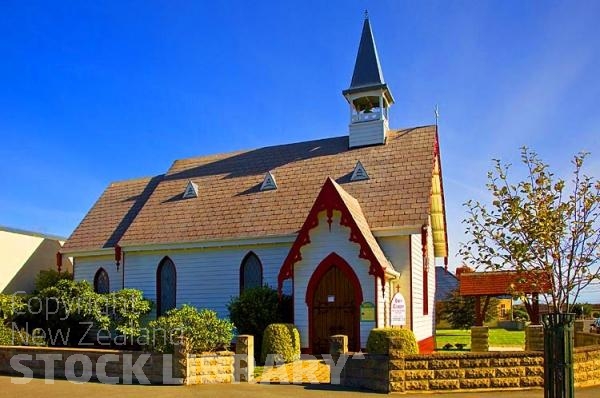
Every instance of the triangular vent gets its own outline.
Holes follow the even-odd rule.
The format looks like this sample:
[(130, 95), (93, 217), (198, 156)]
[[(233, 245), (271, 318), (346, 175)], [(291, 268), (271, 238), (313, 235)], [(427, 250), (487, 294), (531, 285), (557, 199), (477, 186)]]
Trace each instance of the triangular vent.
[(195, 182), (189, 181), (185, 190), (183, 194), (183, 199), (195, 198), (198, 197), (198, 186)]
[(370, 178), (361, 162), (359, 161), (358, 161), (355, 167), (351, 177), (350, 180), (353, 181), (367, 180)]
[(265, 176), (263, 182), (260, 188), (261, 191), (272, 190), (273, 190), (277, 189), (277, 184), (275, 179), (271, 172), (270, 171), (265, 174)]

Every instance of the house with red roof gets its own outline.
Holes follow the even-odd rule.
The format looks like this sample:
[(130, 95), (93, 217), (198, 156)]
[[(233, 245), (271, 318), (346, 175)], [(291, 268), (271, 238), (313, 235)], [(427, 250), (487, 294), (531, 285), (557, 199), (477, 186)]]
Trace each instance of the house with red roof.
[[(302, 350), (311, 353), (328, 352), (328, 338), (335, 334), (349, 335), (349, 350), (364, 349), (371, 328), (395, 325), (413, 330), (423, 350), (432, 350), (434, 329), (435, 258), (447, 258), (448, 249), (441, 166), (437, 125), (397, 129), (389, 128), (389, 111), (395, 100), (384, 78), (369, 20), (365, 19), (350, 87), (342, 92), (350, 108), (348, 133), (343, 136), (178, 160), (161, 176), (110, 183), (60, 251), (63, 256), (74, 257), (74, 279), (90, 281), (101, 292), (127, 288), (137, 288), (156, 303), (156, 316), (185, 303), (217, 311), (222, 316), (227, 316), (226, 303), (245, 289), (266, 284), (293, 296), (294, 322), (300, 331)], [(392, 301), (406, 304), (392, 308)]]

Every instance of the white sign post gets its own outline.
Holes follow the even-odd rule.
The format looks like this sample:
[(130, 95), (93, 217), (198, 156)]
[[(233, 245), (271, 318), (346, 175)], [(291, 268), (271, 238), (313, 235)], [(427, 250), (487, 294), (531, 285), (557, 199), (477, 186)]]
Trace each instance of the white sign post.
[(406, 303), (404, 298), (402, 294), (398, 292), (393, 297), (391, 302), (390, 313), (390, 326), (406, 326)]

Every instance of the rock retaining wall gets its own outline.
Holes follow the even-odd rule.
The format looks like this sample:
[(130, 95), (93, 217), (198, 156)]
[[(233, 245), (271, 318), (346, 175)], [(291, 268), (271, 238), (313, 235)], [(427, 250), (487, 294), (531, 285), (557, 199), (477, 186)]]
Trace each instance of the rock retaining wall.
[(234, 381), (234, 371), (235, 358), (232, 352), (221, 352), (201, 354), (187, 354), (183, 352), (180, 345), (176, 345), (175, 354), (162, 354), (133, 351), (94, 349), (35, 347), (15, 346), (0, 346), (0, 374), (22, 377), (37, 377), (49, 379), (60, 378), (83, 382), (93, 380), (113, 384), (187, 384), (230, 383)]
[[(391, 339), (388, 355), (347, 355), (347, 362), (340, 375), (340, 385), (356, 388), (362, 388), (382, 392), (398, 392), (474, 390), (495, 390), (543, 387), (544, 361), (543, 352), (523, 352), (443, 353), (427, 355), (403, 355), (401, 351), (401, 342)], [(600, 385), (600, 345), (576, 348), (574, 357), (575, 387)]]

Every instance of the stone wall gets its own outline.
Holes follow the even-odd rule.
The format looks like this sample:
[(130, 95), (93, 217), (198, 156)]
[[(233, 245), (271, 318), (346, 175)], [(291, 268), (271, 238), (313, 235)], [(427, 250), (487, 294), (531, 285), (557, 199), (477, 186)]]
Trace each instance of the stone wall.
[(133, 351), (124, 351), (97, 349), (62, 348), (12, 346), (0, 346), (0, 374), (22, 377), (61, 378), (83, 382), (91, 380), (114, 384), (180, 384), (232, 383), (234, 379), (234, 354), (230, 352), (221, 352), (201, 354), (187, 354), (183, 352), (180, 345), (176, 345), (175, 354), (162, 354)]
[[(391, 339), (388, 355), (378, 355), (348, 356), (346, 365), (340, 376), (340, 383), (348, 387), (368, 389), (381, 392), (413, 392), (434, 391), (438, 392), (458, 390), (495, 390), (542, 387), (544, 382), (544, 358), (542, 352), (524, 352), (442, 353), (426, 355), (403, 355), (401, 351), (401, 343)], [(576, 348), (574, 358), (575, 386), (580, 387), (600, 384), (600, 345), (587, 347)]]
[(200, 355), (192, 354), (187, 354), (187, 375), (185, 383), (189, 385), (199, 384), (232, 383), (234, 380), (234, 353), (227, 351), (210, 353)]
[(341, 385), (357, 389), (366, 389), (376, 391), (385, 392), (389, 392), (389, 361), (387, 355), (378, 355), (367, 354), (359, 356), (348, 356), (345, 365), (340, 374), (340, 383)]
[(0, 346), (0, 373), (19, 377), (64, 378), (81, 381), (97, 380), (102, 382), (116, 384), (129, 384), (133, 383), (148, 384), (185, 384), (185, 368), (181, 368), (181, 362), (185, 367), (185, 361), (180, 361), (176, 354), (172, 355), (153, 354), (141, 352), (94, 349), (61, 348), (10, 346)]
[(543, 354), (535, 352), (489, 352), (482, 353), (438, 354), (426, 356), (422, 355), (409, 355), (404, 358), (404, 370), (405, 386), (403, 391), (426, 391), (517, 388), (543, 386)]
[(574, 359), (574, 367), (575, 385), (578, 387), (582, 387), (596, 385), (600, 385), (600, 345), (593, 346), (575, 348)]
[(575, 347), (583, 347), (595, 345), (600, 345), (600, 334), (589, 333), (583, 332), (575, 333)]

